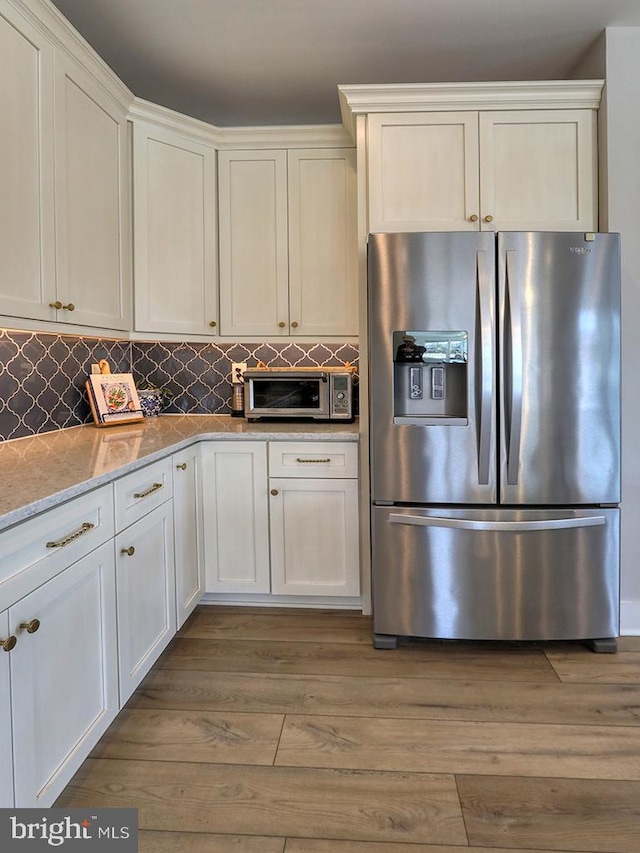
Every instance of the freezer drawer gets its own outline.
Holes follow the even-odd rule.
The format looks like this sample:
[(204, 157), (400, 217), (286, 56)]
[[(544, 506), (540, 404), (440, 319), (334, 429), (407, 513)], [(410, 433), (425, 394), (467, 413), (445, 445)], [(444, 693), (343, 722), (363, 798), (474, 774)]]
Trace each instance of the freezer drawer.
[(379, 635), (485, 640), (538, 640), (608, 638), (619, 636), (619, 509), (542, 510), (521, 509), (436, 509), (378, 506), (373, 508), (373, 570), (374, 632)]

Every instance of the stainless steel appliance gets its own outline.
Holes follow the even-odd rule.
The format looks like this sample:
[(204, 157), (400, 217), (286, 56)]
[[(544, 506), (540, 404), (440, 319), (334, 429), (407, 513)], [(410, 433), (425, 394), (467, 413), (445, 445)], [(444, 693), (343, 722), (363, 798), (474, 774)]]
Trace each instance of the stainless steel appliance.
[(615, 651), (619, 617), (620, 373), (620, 247), (616, 233), (373, 233), (369, 239), (370, 444), (372, 501), (374, 645), (393, 648), (402, 636), (488, 640), (590, 639), (598, 650)]
[(309, 418), (317, 420), (353, 421), (353, 370), (348, 367), (298, 367), (258, 368), (245, 369), (244, 376), (244, 413), (249, 421), (266, 418)]

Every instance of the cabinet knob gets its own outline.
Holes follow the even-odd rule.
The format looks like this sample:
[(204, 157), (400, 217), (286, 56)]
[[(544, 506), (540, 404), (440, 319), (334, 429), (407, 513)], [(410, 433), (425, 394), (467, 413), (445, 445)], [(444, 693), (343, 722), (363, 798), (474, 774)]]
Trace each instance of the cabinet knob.
[(62, 305), (62, 308), (67, 310), (70, 311), (74, 311), (76, 306), (72, 303), (71, 302), (65, 305)]
[(286, 323), (284, 321), (280, 321), (278, 324), (278, 325), (280, 328), (284, 328), (286, 327)]
[(477, 222), (479, 218), (478, 215), (474, 214), (472, 214), (471, 216), (470, 214), (469, 220), (472, 222)]
[(30, 634), (37, 632), (40, 626), (40, 622), (36, 617), (28, 622), (21, 622), (19, 627), (26, 630)]
[(13, 635), (11, 635), (4, 639), (0, 639), (0, 647), (6, 652), (11, 651), (15, 646), (17, 642), (17, 638)]
[(185, 462), (181, 463), (176, 464), (176, 468), (182, 470), (186, 470), (187, 466), (187, 463)]
[(298, 322), (294, 321), (291, 324), (292, 328), (298, 328)]
[(217, 326), (217, 322), (214, 320), (213, 320), (209, 322), (209, 326), (213, 328), (214, 328)]
[(273, 496), (277, 496), (279, 494), (278, 489), (274, 489), (276, 488), (270, 490), (270, 494)]
[(488, 215), (484, 217), (484, 221), (489, 223), (493, 221), (494, 217), (492, 215)]
[(63, 303), (59, 300), (57, 300), (54, 302), (49, 303), (50, 307), (55, 308), (53, 309), (59, 310), (63, 308)]
[(133, 556), (135, 553), (135, 547), (133, 546), (128, 546), (130, 547), (121, 549), (121, 553), (129, 556)]

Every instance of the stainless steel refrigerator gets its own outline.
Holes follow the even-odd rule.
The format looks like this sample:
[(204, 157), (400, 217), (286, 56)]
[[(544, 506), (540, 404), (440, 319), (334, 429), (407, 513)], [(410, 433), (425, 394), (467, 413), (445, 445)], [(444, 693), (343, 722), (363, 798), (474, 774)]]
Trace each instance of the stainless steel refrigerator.
[(522, 232), (472, 233), (373, 233), (369, 238), (369, 360), (374, 646), (393, 649), (401, 637), (523, 641), (565, 639), (589, 640), (597, 651), (615, 651), (619, 624), (620, 375), (620, 251), (618, 234)]

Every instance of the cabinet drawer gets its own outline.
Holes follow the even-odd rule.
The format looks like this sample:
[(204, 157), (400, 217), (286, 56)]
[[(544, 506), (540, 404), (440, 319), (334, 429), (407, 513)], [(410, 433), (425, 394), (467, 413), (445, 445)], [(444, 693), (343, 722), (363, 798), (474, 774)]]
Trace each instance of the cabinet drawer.
[(1, 534), (0, 563), (0, 611), (18, 600), (115, 535), (112, 489), (111, 485), (104, 486), (19, 524)]
[(356, 478), (358, 474), (358, 444), (354, 442), (269, 442), (269, 477)]
[(115, 522), (117, 532), (122, 530), (151, 511), (172, 497), (172, 476), (171, 461), (169, 457), (124, 476), (115, 482)]

